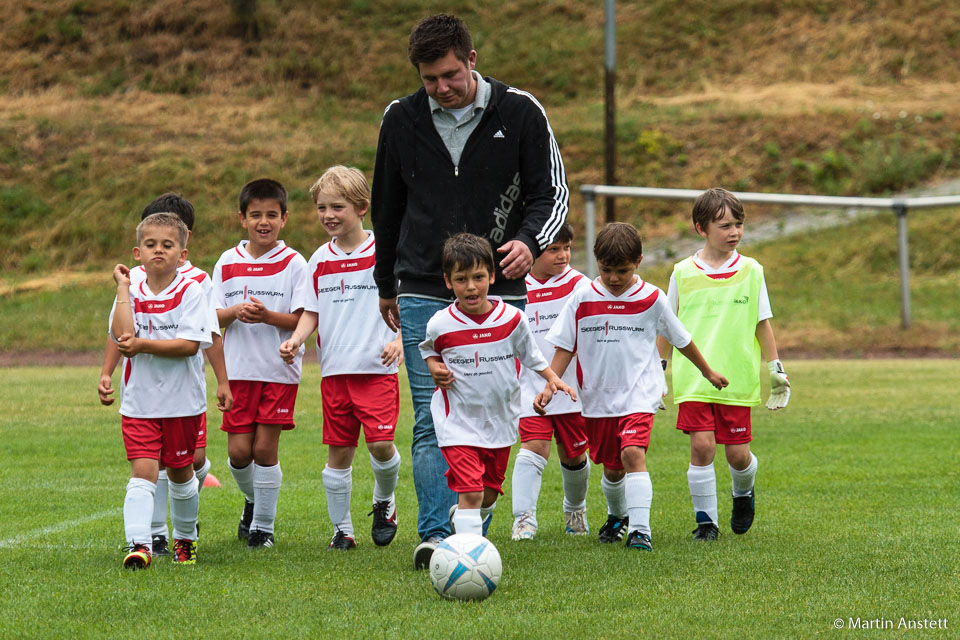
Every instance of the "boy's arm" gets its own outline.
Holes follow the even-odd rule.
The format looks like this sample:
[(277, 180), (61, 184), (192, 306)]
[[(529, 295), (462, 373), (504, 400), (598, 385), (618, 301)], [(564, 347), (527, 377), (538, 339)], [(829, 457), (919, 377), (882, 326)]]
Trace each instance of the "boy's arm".
[(454, 381), (454, 376), (446, 367), (441, 357), (434, 356), (430, 356), (425, 359), (428, 369), (437, 387), (441, 389), (450, 389)]
[(677, 347), (678, 351), (690, 360), (698, 369), (701, 373), (715, 388), (720, 389), (728, 386), (729, 382), (725, 377), (711, 369), (700, 351), (692, 340), (684, 347)]
[(791, 392), (790, 383), (778, 355), (774, 333), (769, 319), (764, 319), (758, 323), (755, 335), (759, 343), (764, 358), (767, 362), (770, 375), (771, 389), (770, 395), (766, 404), (767, 408), (771, 410), (777, 410), (787, 406)]
[(222, 329), (228, 327), (232, 322), (238, 318), (238, 313), (243, 304), (238, 304), (225, 308), (218, 308), (216, 312), (219, 325)]
[(255, 297), (251, 297), (249, 302), (243, 304), (241, 309), (237, 313), (237, 318), (242, 321), (248, 323), (262, 323), (274, 326), (280, 329), (291, 331), (295, 331), (302, 313), (304, 309), (301, 308), (291, 313), (285, 313), (277, 312), (267, 309), (265, 305)]
[(397, 336), (394, 340), (387, 343), (382, 351), (381, 356), (383, 365), (389, 367), (396, 361), (397, 366), (403, 365), (404, 359), (402, 337), (398, 330)]
[[(534, 409), (539, 415), (544, 415), (546, 406), (552, 399), (557, 390), (561, 390), (569, 394), (572, 399), (576, 400), (576, 392), (561, 381), (562, 387), (554, 384), (548, 379), (546, 384), (544, 390), (537, 395), (534, 400)], [(539, 373), (546, 378), (544, 373), (548, 371), (559, 379), (564, 373), (572, 360), (574, 353), (557, 346), (550, 367)]]
[(280, 356), (288, 365), (293, 363), (303, 343), (316, 329), (318, 325), (318, 313), (313, 311), (302, 311), (292, 335), (290, 339), (281, 344), (280, 349)]
[(114, 313), (112, 319), (110, 328), (112, 337), (117, 340), (124, 336), (132, 337), (134, 330), (134, 320), (132, 307), (133, 303), (130, 296), (130, 270), (125, 265), (117, 264), (113, 272), (113, 277), (117, 285), (117, 294)]
[(98, 385), (98, 392), (100, 403), (105, 406), (112, 405), (115, 399), (111, 397), (115, 391), (112, 387), (112, 376), (121, 357), (121, 355), (114, 340), (108, 337), (106, 341), (104, 357), (104, 361), (101, 369), (100, 378)]
[(218, 403), (217, 408), (222, 411), (228, 411), (232, 408), (233, 402), (232, 392), (230, 390), (225, 363), (222, 338), (219, 334), (212, 332), (211, 346), (204, 351), (215, 374), (217, 382), (217, 395)]
[(119, 350), (123, 355), (130, 357), (142, 353), (172, 358), (190, 357), (197, 353), (200, 345), (199, 341), (178, 338), (166, 340), (159, 340), (143, 339), (135, 337), (131, 334), (124, 334), (118, 339), (117, 344)]

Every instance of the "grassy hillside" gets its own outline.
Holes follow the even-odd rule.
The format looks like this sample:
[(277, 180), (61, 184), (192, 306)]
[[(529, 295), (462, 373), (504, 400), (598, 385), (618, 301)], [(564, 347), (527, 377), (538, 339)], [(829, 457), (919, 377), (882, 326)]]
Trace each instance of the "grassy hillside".
[[(133, 230), (143, 205), (164, 190), (180, 191), (198, 206), (198, 219), (190, 256), (207, 269), (241, 234), (234, 215), (238, 187), (251, 178), (272, 175), (290, 188), (292, 217), (284, 236), (306, 253), (324, 239), (305, 190), (325, 167), (335, 163), (354, 164), (371, 174), (380, 114), (389, 100), (418, 88), (418, 79), (405, 57), (407, 36), (414, 21), (436, 9), (429, 2), (352, 2), (259, 0), (256, 13), (241, 17), (232, 8), (243, 0), (52, 0), (0, 5), (0, 220), (8, 232), (0, 236), (0, 264), (3, 287), (60, 271), (96, 273), (129, 256)], [(735, 0), (678, 3), (618, 1), (618, 179), (621, 184), (855, 195), (888, 193), (960, 176), (960, 66), (960, 10), (946, 0), (914, 3)], [(464, 16), (474, 33), (481, 71), (532, 91), (546, 107), (562, 150), (572, 191), (571, 221), (582, 227), (580, 184), (603, 181), (602, 3), (559, 1), (455, 2), (448, 8)], [(674, 234), (687, 227), (688, 204), (620, 200), (617, 217), (636, 223), (647, 238)], [(957, 270), (915, 239), (914, 257), (932, 265), (929, 276), (946, 278)], [(862, 247), (841, 245), (827, 233), (818, 251), (843, 264)], [(939, 251), (957, 244), (956, 224), (931, 233)], [(770, 213), (754, 207), (752, 220)]]

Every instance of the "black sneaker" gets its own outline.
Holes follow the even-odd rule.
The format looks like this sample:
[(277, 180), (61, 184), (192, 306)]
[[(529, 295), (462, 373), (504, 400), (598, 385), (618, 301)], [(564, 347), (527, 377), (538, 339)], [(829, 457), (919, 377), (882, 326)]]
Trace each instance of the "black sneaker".
[(751, 490), (750, 495), (738, 497), (734, 496), (731, 518), (731, 529), (736, 534), (745, 534), (751, 527), (754, 519), (755, 511), (755, 491)]
[(599, 530), (598, 539), (600, 543), (611, 543), (618, 542), (623, 539), (625, 527), (627, 523), (626, 519), (612, 514), (608, 514), (608, 518)]
[(347, 535), (342, 531), (338, 530), (331, 541), (328, 546), (328, 550), (339, 550), (346, 551), (357, 548), (357, 545), (354, 539)]
[(377, 546), (388, 546), (395, 536), (397, 531), (397, 517), (395, 503), (392, 499), (387, 501), (377, 502), (373, 503), (372, 511), (368, 515), (373, 515), (373, 522), (371, 532), (372, 539)]
[(152, 556), (168, 556), (169, 554), (168, 540), (166, 536), (161, 535), (152, 536)]
[(428, 568), (433, 554), (442, 539), (437, 536), (430, 536), (424, 540), (415, 548), (414, 559), (414, 566), (416, 570), (422, 570)]
[(247, 548), (270, 548), (274, 546), (274, 535), (271, 533), (259, 530), (254, 530), (249, 532)]
[(250, 527), (253, 517), (254, 503), (250, 502), (245, 499), (242, 515), (238, 525), (237, 535), (239, 540), (248, 540), (250, 535)]
[(641, 533), (638, 529), (628, 534), (625, 545), (629, 549), (633, 549), (643, 551), (652, 551), (652, 544), (651, 539), (647, 534)]
[(693, 540), (714, 541), (718, 539), (719, 535), (719, 530), (717, 525), (712, 522), (706, 522), (698, 525), (692, 532), (694, 535)]

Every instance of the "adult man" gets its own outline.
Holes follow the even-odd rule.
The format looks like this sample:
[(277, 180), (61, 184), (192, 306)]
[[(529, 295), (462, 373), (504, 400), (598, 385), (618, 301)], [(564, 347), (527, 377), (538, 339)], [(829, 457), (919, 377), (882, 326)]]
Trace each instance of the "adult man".
[(411, 463), (419, 505), (418, 530), (422, 541), (413, 555), (416, 568), (425, 568), (437, 543), (449, 534), (448, 511), (457, 496), (447, 488), (444, 474), (448, 467), (438, 447), (430, 412), (430, 401), (434, 385), (417, 347), (424, 338), (427, 321), (452, 298), (443, 282), (440, 256), (444, 239), (462, 230), (486, 237), (501, 257), (490, 293), (522, 308), (526, 294), (523, 277), (566, 219), (568, 192), (562, 159), (542, 106), (531, 95), (474, 72), (477, 55), (467, 26), (457, 17), (441, 14), (421, 20), (410, 35), (408, 56), (420, 76), (423, 88), (388, 105), (381, 125), (372, 191), (372, 218), (377, 245), (374, 276), (379, 290), (381, 313), (389, 326), (401, 329), (415, 415)]

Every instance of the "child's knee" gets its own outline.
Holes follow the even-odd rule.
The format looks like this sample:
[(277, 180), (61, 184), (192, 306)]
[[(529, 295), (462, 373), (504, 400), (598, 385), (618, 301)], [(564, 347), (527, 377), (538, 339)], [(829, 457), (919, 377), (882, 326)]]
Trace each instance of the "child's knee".
[(389, 461), (394, 456), (396, 449), (393, 441), (379, 441), (367, 443), (367, 447), (370, 454), (376, 459), (381, 462)]

